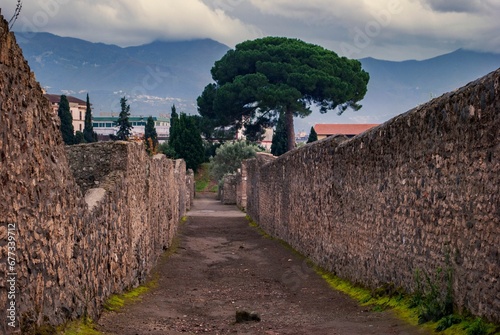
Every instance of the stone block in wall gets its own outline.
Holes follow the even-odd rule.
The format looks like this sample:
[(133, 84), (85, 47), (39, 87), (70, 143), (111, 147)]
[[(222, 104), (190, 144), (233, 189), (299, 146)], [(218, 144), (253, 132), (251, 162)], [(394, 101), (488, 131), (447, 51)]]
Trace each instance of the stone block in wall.
[(239, 170), (237, 174), (236, 195), (236, 203), (239, 208), (244, 211), (246, 210), (247, 204), (247, 172), (246, 163), (247, 162), (243, 161), (240, 169)]
[(192, 207), (195, 196), (195, 185), (194, 172), (192, 169), (188, 169), (187, 173), (186, 174), (186, 210), (189, 211)]
[(237, 176), (234, 174), (228, 174), (223, 177), (223, 188), (222, 186), (223, 191), (221, 194), (221, 202), (226, 205), (232, 205), (236, 204), (236, 192)]
[(179, 218), (182, 218), (186, 213), (186, 200), (187, 196), (186, 187), (186, 164), (184, 160), (180, 159), (175, 160), (175, 170), (176, 178), (178, 185), (179, 192), (178, 196), (179, 210)]

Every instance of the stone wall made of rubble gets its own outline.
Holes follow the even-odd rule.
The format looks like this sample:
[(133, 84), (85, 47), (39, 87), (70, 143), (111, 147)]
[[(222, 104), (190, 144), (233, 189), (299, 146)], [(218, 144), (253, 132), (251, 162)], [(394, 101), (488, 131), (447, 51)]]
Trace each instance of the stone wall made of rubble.
[[(13, 34), (8, 31), (7, 22), (0, 16), (0, 256), (0, 305), (3, 311), (13, 301), (16, 307), (16, 329), (9, 327), (5, 315), (0, 322), (0, 333), (6, 334), (13, 330), (28, 333), (40, 325), (56, 325), (84, 315), (97, 317), (101, 311), (103, 302), (112, 294), (137, 285), (144, 280), (165, 248), (169, 247), (178, 223), (186, 208), (185, 162), (168, 160), (162, 154), (149, 158), (141, 144), (121, 142), (73, 146), (65, 150), (59, 129), (59, 121), (25, 60)], [(11, 285), (5, 281), (8, 273), (14, 273), (16, 293), (14, 301), (6, 295)], [(15, 265), (11, 268), (7, 266), (8, 256), (14, 257)], [(8, 245), (8, 236), (14, 236), (16, 243)]]
[(186, 211), (190, 211), (195, 197), (195, 181), (194, 172), (192, 169), (188, 169), (187, 173), (186, 174)]
[(226, 174), (223, 179), (223, 183), (221, 195), (221, 202), (226, 205), (233, 205), (237, 203), (237, 198), (236, 194), (237, 188), (237, 178), (236, 174)]
[(236, 204), (241, 210), (245, 211), (247, 206), (247, 189), (246, 191), (247, 183), (247, 179), (246, 162), (244, 161), (243, 160), (240, 171), (239, 170), (237, 174), (236, 187)]
[[(350, 140), (341, 142), (333, 138), (323, 140), (273, 159), (261, 156), (247, 162), (247, 213), (270, 234), (286, 241), (299, 251), (338, 276), (372, 288), (390, 283), (414, 293), (416, 287), (416, 270), (432, 276), (440, 269), (451, 269), (454, 301), (457, 307), (496, 322), (500, 320), (500, 69), (458, 90), (444, 95), (395, 118)], [(446, 283), (442, 283), (442, 292), (446, 292)]]

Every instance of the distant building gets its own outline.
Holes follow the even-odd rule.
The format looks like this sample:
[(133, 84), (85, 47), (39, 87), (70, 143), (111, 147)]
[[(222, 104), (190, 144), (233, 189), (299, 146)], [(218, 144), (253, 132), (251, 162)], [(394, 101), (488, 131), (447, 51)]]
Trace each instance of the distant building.
[[(70, 96), (66, 96), (68, 100), (73, 121), (74, 132), (79, 131), (83, 132), (84, 126), (85, 117), (86, 109), (86, 101)], [(58, 110), (60, 101), (61, 95), (49, 94), (45, 94), (45, 97), (51, 102), (53, 110), (56, 115)]]
[(265, 151), (270, 151), (271, 149), (274, 132), (273, 128), (266, 128), (265, 131), (264, 136), (261, 141), (260, 140), (257, 144), (265, 148), (267, 150)]
[(295, 137), (296, 141), (297, 144), (302, 143), (306, 143), (308, 139), (308, 135), (307, 133), (303, 131), (299, 131), (296, 135)]
[(378, 125), (379, 124), (315, 124), (314, 129), (317, 134), (318, 140), (320, 140), (331, 136), (338, 135), (344, 135), (350, 138), (355, 136), (361, 133)]
[[(109, 135), (115, 135), (118, 130), (116, 123), (118, 119), (118, 115), (93, 117), (92, 121), (93, 123), (93, 129), (98, 135), (100, 140), (110, 140)], [(154, 120), (159, 142), (162, 143), (168, 139), (170, 126), (170, 116), (162, 114), (158, 117), (153, 117)], [(130, 116), (129, 120), (133, 126), (132, 131), (132, 137), (142, 138), (145, 132), (145, 128), (148, 117), (138, 116)]]
[[(274, 134), (274, 129), (272, 128), (265, 128), (262, 140), (254, 143), (264, 148), (268, 151), (270, 151), (272, 143), (272, 139)], [(237, 140), (246, 140), (246, 136), (244, 134), (245, 128), (243, 125), (243, 127), (239, 129), (236, 133), (235, 138)]]
[[(264, 131), (263, 137), (261, 141), (256, 142), (257, 145), (259, 145), (264, 148), (268, 151), (270, 152), (272, 144), (272, 142), (274, 134), (274, 128), (265, 128), (265, 133)], [(298, 133), (297, 133), (295, 137), (296, 143), (304, 143), (306, 142), (308, 138), (308, 134), (302, 131)], [(244, 134), (244, 129), (239, 129), (237, 133), (236, 134), (236, 139), (239, 140), (244, 140), (247, 138)]]

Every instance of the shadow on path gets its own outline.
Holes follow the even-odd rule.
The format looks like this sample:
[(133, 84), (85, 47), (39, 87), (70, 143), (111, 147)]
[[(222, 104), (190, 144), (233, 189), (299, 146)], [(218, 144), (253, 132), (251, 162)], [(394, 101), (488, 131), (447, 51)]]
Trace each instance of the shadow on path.
[[(187, 221), (179, 230), (180, 245), (173, 255), (160, 263), (157, 269), (159, 274), (158, 287), (145, 294), (142, 301), (129, 305), (120, 313), (105, 313), (99, 322), (99, 330), (109, 334), (267, 334), (271, 335), (284, 334), (347, 334), (427, 334), (423, 330), (410, 326), (397, 319), (389, 312), (370, 312), (367, 307), (360, 307), (344, 294), (334, 291), (301, 259), (276, 241), (263, 237), (250, 227), (243, 213), (234, 206), (225, 206), (216, 201), (213, 194), (198, 194)], [(260, 314), (261, 322), (235, 323), (235, 314), (239, 309)]]

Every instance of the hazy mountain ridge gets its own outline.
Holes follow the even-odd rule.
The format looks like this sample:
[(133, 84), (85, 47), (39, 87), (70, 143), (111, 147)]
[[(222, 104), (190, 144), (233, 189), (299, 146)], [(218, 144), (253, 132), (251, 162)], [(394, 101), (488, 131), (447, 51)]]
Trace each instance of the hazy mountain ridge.
[(363, 108), (358, 112), (348, 113), (340, 117), (356, 121), (371, 123), (381, 123), (418, 105), (438, 96), (466, 85), (466, 84), (483, 76), (500, 67), (500, 54), (484, 53), (460, 49), (451, 53), (420, 61), (412, 60), (396, 62), (366, 58), (360, 60), (364, 68), (370, 75), (367, 94), (362, 102)]
[[(122, 48), (118, 46), (90, 42), (74, 38), (62, 37), (47, 33), (16, 33), (17, 40), (38, 80), (49, 93), (58, 94), (67, 93), (83, 99), (88, 91), (95, 112), (119, 112), (119, 98), (127, 94), (133, 114), (156, 114), (169, 112), (173, 102), (182, 111), (196, 113), (196, 98), (211, 80), (210, 70), (215, 61), (219, 59), (230, 49), (226, 46), (210, 39), (170, 42), (156, 41), (145, 45)], [(460, 87), (500, 67), (500, 55), (459, 49), (452, 53), (421, 61), (412, 60), (399, 62), (379, 60), (371, 58), (360, 59), (364, 69), (370, 73), (370, 80), (366, 97), (362, 102), (363, 107), (359, 112), (346, 111), (341, 117), (332, 112), (321, 114), (314, 112), (310, 117), (296, 120), (296, 129), (308, 131), (313, 123), (377, 123), (385, 121), (432, 98)]]
[[(16, 33), (16, 37), (31, 68), (42, 85), (50, 93), (59, 94), (66, 93), (82, 98), (89, 92), (94, 109), (98, 112), (117, 112), (120, 97), (126, 95), (131, 103), (132, 110), (141, 113), (153, 114), (168, 112), (173, 102), (184, 110), (195, 113), (194, 100), (211, 80), (210, 69), (215, 61), (221, 58), (230, 48), (213, 40), (201, 40), (170, 42), (156, 41), (146, 45), (122, 48), (118, 46), (90, 42), (73, 38), (61, 37), (47, 33)], [(151, 100), (164, 103), (155, 104)]]

